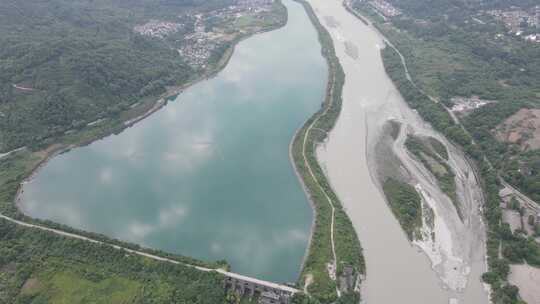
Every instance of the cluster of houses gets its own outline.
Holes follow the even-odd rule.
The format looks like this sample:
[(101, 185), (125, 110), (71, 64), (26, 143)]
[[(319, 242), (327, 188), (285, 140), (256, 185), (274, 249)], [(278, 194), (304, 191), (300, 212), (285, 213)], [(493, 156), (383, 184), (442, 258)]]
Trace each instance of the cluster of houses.
[(206, 68), (206, 65), (213, 52), (224, 40), (224, 36), (218, 33), (201, 31), (200, 29), (195, 32), (186, 36), (182, 45), (177, 50), (184, 60), (191, 66), (195, 68)]
[(457, 114), (464, 115), (487, 104), (491, 103), (494, 101), (480, 99), (478, 96), (473, 96), (469, 97), (453, 97), (451, 100), (453, 105), (450, 110)]
[(239, 6), (256, 8), (258, 7), (270, 5), (275, 1), (273, 0), (237, 0), (236, 5)]
[(529, 236), (533, 236), (536, 241), (540, 244), (540, 235), (537, 234), (537, 230), (540, 225), (540, 209), (536, 204), (525, 201), (520, 197), (515, 195), (513, 191), (509, 188), (503, 188), (499, 194), (502, 199), (500, 204), (503, 214), (503, 221), (509, 224), (512, 231), (520, 231)]
[(135, 26), (132, 30), (139, 34), (152, 37), (163, 38), (183, 30), (190, 31), (183, 34), (182, 39), (175, 41), (176, 49), (186, 63), (196, 69), (205, 69), (208, 62), (215, 50), (224, 44), (234, 39), (236, 34), (238, 34), (238, 30), (230, 26), (237, 20), (245, 16), (249, 16), (260, 17), (260, 14), (271, 10), (271, 7), (275, 0), (236, 0), (234, 4), (221, 9), (201, 14), (190, 16), (189, 20), (194, 22), (193, 27), (187, 26), (178, 20), (184, 20), (181, 15), (175, 22), (167, 21), (152, 20), (144, 24)]
[(375, 1), (370, 1), (369, 4), (376, 10), (385, 17), (393, 17), (397, 16), (401, 14), (401, 11), (395, 7), (391, 4), (383, 0), (373, 0)]
[(155, 20), (151, 20), (145, 24), (136, 26), (133, 28), (134, 32), (144, 35), (154, 37), (163, 38), (168, 35), (177, 32), (182, 29), (183, 25), (179, 23), (161, 21)]
[[(521, 36), (526, 40), (536, 42), (540, 42), (540, 5), (528, 10), (524, 10), (517, 8), (509, 11), (495, 10), (488, 11), (487, 14), (488, 14), (503, 22), (510, 33)], [(536, 32), (530, 33), (531, 30)], [(523, 34), (527, 32), (529, 33)]]
[(208, 61), (214, 50), (221, 45), (234, 39), (235, 37), (234, 29), (232, 33), (230, 28), (218, 26), (214, 26), (208, 27), (209, 19), (212, 19), (212, 24), (226, 25), (227, 24), (234, 24), (235, 21), (244, 16), (258, 16), (258, 14), (270, 11), (271, 7), (275, 0), (237, 0), (234, 4), (222, 9), (203, 14), (198, 14), (195, 21), (194, 32), (185, 36), (185, 42), (177, 51), (183, 56), (184, 60), (193, 67), (198, 68), (205, 68)]

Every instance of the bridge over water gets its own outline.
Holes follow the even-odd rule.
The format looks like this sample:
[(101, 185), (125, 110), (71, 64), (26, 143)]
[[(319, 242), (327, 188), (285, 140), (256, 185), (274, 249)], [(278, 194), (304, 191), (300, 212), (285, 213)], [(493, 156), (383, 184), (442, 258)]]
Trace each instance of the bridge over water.
[(268, 303), (279, 303), (288, 304), (290, 299), (298, 290), (289, 286), (262, 280), (218, 269), (216, 271), (224, 275), (225, 277), (224, 287), (228, 290), (232, 290), (246, 296), (252, 297), (256, 295), (261, 297)]

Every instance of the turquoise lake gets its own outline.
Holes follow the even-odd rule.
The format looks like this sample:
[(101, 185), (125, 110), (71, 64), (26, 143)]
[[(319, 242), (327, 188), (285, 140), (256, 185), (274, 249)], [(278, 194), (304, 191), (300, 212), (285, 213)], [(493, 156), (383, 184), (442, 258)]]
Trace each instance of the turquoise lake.
[(309, 238), (313, 213), (289, 159), (289, 145), (295, 132), (322, 105), (328, 73), (315, 30), (302, 6), (287, 0), (289, 19), (286, 27), (270, 32), (256, 35), (238, 44), (228, 66), (215, 77), (192, 86), (159, 111), (118, 135), (114, 135), (55, 157), (23, 189), (20, 208), (32, 217), (50, 220), (149, 247), (210, 261), (224, 259), (228, 261), (235, 272), (281, 282), (296, 281)]

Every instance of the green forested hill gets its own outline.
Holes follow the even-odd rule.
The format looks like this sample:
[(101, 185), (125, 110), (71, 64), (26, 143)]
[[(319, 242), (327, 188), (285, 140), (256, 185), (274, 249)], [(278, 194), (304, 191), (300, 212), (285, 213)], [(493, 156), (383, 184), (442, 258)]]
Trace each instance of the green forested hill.
[[(168, 43), (181, 41), (184, 34), (193, 29), (193, 14), (210, 9), (215, 9), (230, 4), (230, 0), (157, 0), (83, 0), (17, 1), (7, 0), (0, 2), (0, 152), (27, 145), (37, 145), (53, 141), (53, 137), (73, 128), (79, 128), (99, 118), (117, 114), (144, 97), (157, 95), (165, 91), (165, 86), (181, 84), (187, 81), (194, 72)], [(165, 39), (153, 38), (136, 34), (132, 28), (153, 19), (172, 21), (185, 25), (179, 31)]]
[(179, 303), (208, 304), (223, 303), (225, 295), (220, 274), (199, 271), (191, 267), (156, 261), (127, 253), (108, 246), (63, 237), (50, 233), (28, 228), (21, 228), (0, 218), (0, 303), (4, 304), (73, 303), (113, 303), (117, 304), (154, 303)]

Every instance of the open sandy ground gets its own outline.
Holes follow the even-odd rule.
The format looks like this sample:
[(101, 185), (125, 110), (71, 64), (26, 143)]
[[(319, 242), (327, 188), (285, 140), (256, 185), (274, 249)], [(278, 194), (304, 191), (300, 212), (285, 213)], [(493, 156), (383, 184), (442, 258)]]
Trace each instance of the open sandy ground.
[(519, 287), (519, 291), (520, 295), (527, 303), (531, 304), (536, 303), (540, 303), (540, 268), (536, 268), (526, 264), (520, 265), (510, 265), (511, 272), (508, 278), (509, 282)]

